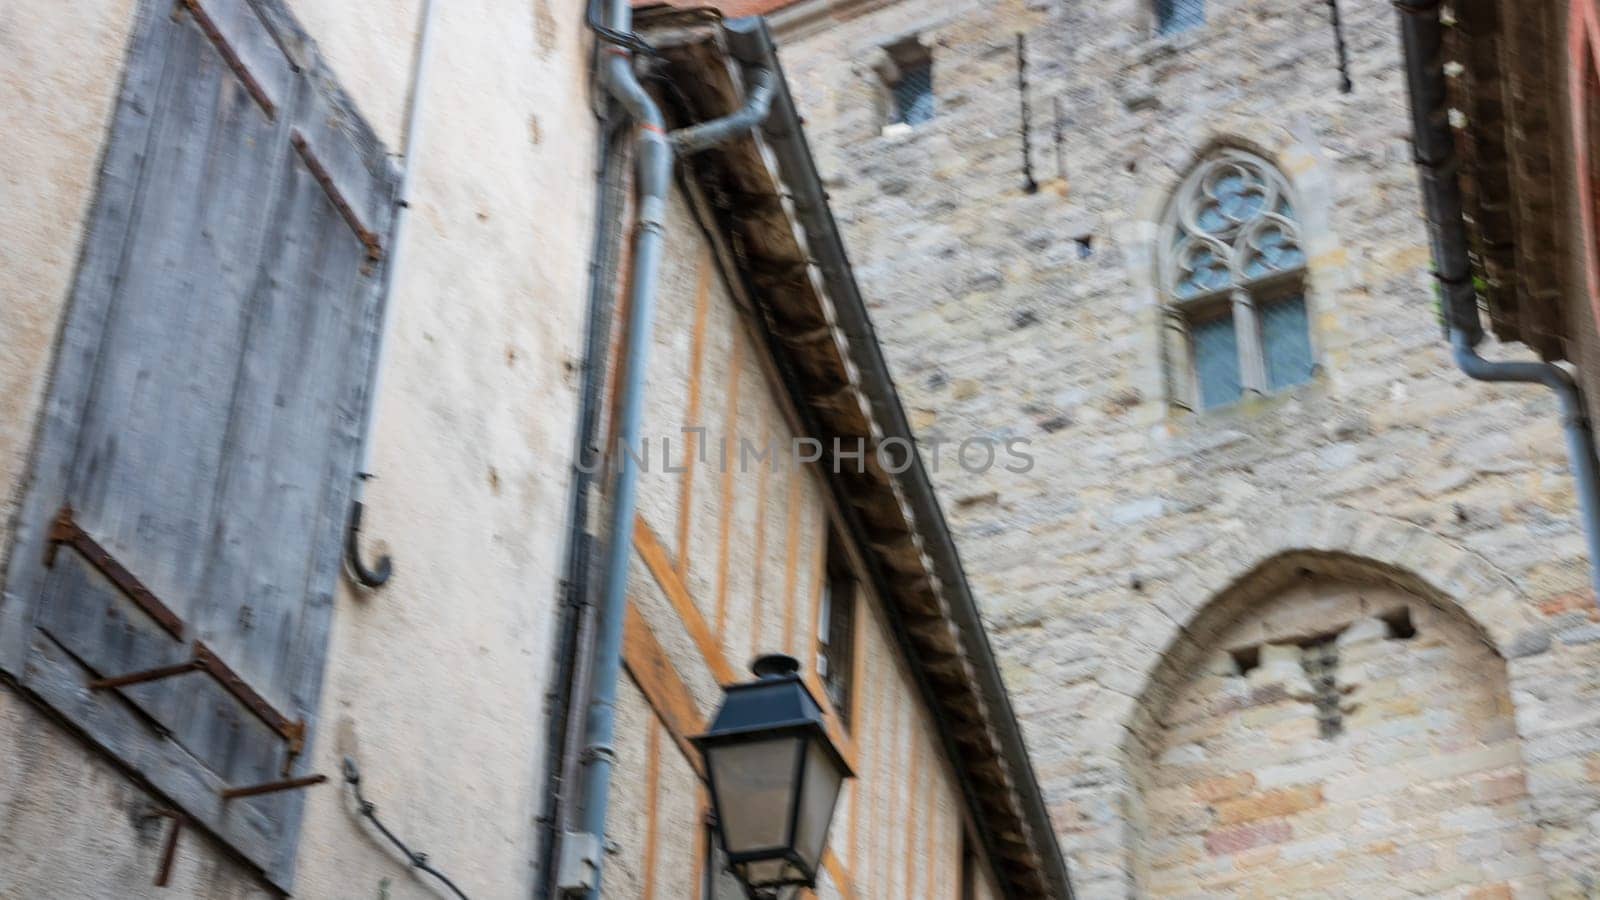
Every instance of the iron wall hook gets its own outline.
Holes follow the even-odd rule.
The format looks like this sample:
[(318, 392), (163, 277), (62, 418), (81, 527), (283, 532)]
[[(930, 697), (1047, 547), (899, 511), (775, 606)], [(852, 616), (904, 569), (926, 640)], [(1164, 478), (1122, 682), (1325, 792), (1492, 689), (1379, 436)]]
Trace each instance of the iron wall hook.
[(364, 508), (362, 501), (352, 501), (351, 509), (345, 537), (345, 560), (348, 573), (358, 584), (368, 588), (378, 588), (387, 583), (391, 576), (393, 569), (391, 557), (386, 554), (379, 556), (373, 568), (368, 568), (362, 560), (359, 539)]

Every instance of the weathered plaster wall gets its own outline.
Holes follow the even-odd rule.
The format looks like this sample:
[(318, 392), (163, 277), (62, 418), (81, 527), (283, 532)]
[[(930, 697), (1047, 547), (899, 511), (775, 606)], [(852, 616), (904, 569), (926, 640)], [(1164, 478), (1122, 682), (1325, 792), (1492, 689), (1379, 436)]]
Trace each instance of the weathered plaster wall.
[[(1126, 897), (1145, 825), (1128, 759), (1127, 728), (1136, 728), (1160, 661), (1188, 640), (1192, 619), (1231, 583), (1274, 554), (1309, 548), (1381, 560), (1459, 606), (1492, 633), (1505, 660), (1541, 852), (1555, 896), (1590, 891), (1600, 859), (1600, 730), (1586, 706), (1600, 681), (1591, 597), (1553, 400), (1539, 389), (1469, 383), (1449, 362), (1435, 319), (1393, 11), (1387, 2), (1342, 3), (1355, 93), (1340, 95), (1326, 4), (1312, 0), (1211, 0), (1206, 27), (1168, 40), (1151, 37), (1149, 7), (1138, 0), (933, 4), (802, 3), (778, 15), (783, 56), (857, 270), (926, 452), (934, 442), (977, 436), (1029, 439), (1037, 464), (1027, 473), (969, 474), (944, 443), (935, 478), (983, 604), (1081, 897)], [(1314, 339), (1323, 368), (1313, 383), (1235, 409), (1194, 416), (1167, 404), (1158, 343), (1158, 294), (1151, 271), (1156, 223), (1168, 195), (1196, 158), (1219, 141), (1247, 146), (1273, 160), (1294, 183), (1306, 210)], [(877, 117), (876, 48), (914, 33), (932, 48), (938, 116), (907, 134), (881, 134)], [(1016, 35), (1026, 33), (1037, 193), (1024, 192)]]
[[(344, 754), (361, 764), (366, 791), (387, 823), (476, 897), (528, 897), (541, 772), (546, 652), (559, 575), (591, 226), (594, 120), (587, 107), (587, 38), (577, 0), (496, 0), (470, 7), (442, 2), (426, 108), (426, 132), (384, 376), (365, 540), (395, 555), (397, 575), (381, 593), (339, 591), (313, 756), (315, 769), (336, 776)], [(0, 116), (9, 136), (0, 152), (0, 232), (8, 290), (0, 316), (0, 483), (8, 525), (99, 165), (98, 156), (137, 3), (94, 2), (66, 8), (18, 7), (0, 15), (0, 76), (7, 86)], [(0, 856), (29, 864), (0, 866), (0, 896), (61, 897), (145, 896), (155, 872), (159, 829), (135, 819), (147, 798), (1, 685), (0, 756), (12, 764), (0, 776)], [(289, 4), (389, 147), (400, 144), (418, 3), (349, 4), (300, 0)], [(338, 781), (312, 789), (300, 845), (296, 893), (309, 897), (433, 897), (437, 893), (356, 818)], [(256, 896), (251, 879), (197, 835), (186, 833), (171, 896)]]
[[(650, 468), (641, 475), (640, 528), (630, 585), (631, 601), (690, 696), (698, 722), (710, 718), (721, 698), (719, 681), (748, 679), (748, 662), (762, 653), (790, 652), (814, 679), (817, 615), (832, 502), (815, 467), (739, 459), (741, 438), (755, 448), (768, 441), (785, 455), (796, 432), (763, 359), (680, 191), (670, 203), (661, 295), (647, 387), (645, 423)], [(961, 837), (967, 821), (953, 774), (875, 597), (863, 586), (856, 681), (859, 700), (851, 726), (840, 731), (855, 756), (858, 774), (841, 797), (828, 843), (857, 897), (956, 900), (960, 895)], [(608, 859), (607, 897), (687, 898), (699, 874), (699, 788), (684, 756), (646, 698), (655, 679), (635, 671), (622, 699), (612, 834), (619, 850)], [(705, 456), (684, 445), (681, 428), (698, 425), (707, 428)], [(816, 893), (827, 900), (843, 896), (829, 871)], [(670, 471), (660, 454), (663, 436), (671, 441)], [(722, 438), (728, 438), (727, 462), (722, 463)]]
[(58, 323), (74, 271), (84, 222), (93, 199), (100, 155), (118, 88), (124, 47), (133, 24), (136, 0), (108, 0), (84, 4), (71, 15), (23, 15), (15, 8), (0, 17), (0, 82), (5, 85), (6, 102), (0, 105), (0, 124), (10, 136), (0, 148), (0, 235), (7, 286), (0, 307), (0, 407), (0, 542), (8, 541), (38, 407), (43, 394)]

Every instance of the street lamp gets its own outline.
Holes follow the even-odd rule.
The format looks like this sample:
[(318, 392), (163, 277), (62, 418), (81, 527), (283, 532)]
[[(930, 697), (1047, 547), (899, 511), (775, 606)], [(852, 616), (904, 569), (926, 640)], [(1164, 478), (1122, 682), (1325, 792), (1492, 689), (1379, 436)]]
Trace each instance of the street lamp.
[(844, 779), (853, 774), (825, 730), (822, 710), (800, 678), (798, 661), (782, 654), (758, 657), (752, 668), (758, 679), (726, 687), (724, 699), (708, 732), (691, 739), (704, 757), (717, 831), (732, 871), (753, 900), (776, 900), (794, 895), (800, 887), (814, 887), (833, 811)]

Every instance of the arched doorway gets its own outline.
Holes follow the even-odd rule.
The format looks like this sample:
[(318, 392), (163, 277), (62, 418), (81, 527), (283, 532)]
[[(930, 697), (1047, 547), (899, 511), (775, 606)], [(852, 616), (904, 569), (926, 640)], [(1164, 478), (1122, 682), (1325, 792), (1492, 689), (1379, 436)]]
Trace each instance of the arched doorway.
[(1370, 574), (1320, 574), (1302, 568), (1267, 591), (1219, 598), (1192, 623), (1187, 651), (1167, 659), (1153, 686), (1146, 724), (1136, 736), (1134, 779), (1143, 797), (1137, 872), (1142, 895), (1260, 897), (1518, 896), (1543, 894), (1542, 870), (1503, 661), (1475, 624), (1453, 606), (1435, 602), (1382, 577), (1376, 566)]

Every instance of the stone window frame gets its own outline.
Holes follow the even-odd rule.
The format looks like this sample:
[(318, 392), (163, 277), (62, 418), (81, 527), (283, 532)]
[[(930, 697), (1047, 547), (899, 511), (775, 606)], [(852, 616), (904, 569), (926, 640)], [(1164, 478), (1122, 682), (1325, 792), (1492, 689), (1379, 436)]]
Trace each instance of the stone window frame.
[(1600, 324), (1600, 154), (1593, 152), (1593, 143), (1600, 140), (1600, 0), (1573, 0), (1570, 7), (1568, 29), (1569, 51), (1569, 88), (1576, 181), (1578, 186), (1584, 262), (1591, 312)]
[(1272, 164), (1290, 182), (1296, 197), (1301, 242), (1307, 258), (1304, 292), (1312, 352), (1321, 372), (1310, 384), (1271, 395), (1271, 399), (1292, 398), (1332, 383), (1353, 339), (1345, 323), (1346, 312), (1330, 300), (1357, 281), (1348, 264), (1348, 257), (1331, 225), (1335, 189), (1333, 165), (1307, 128), (1245, 117), (1227, 117), (1135, 169), (1148, 183), (1139, 194), (1131, 216), (1113, 228), (1113, 239), (1123, 251), (1129, 287), (1125, 313), (1137, 321), (1136, 364), (1129, 372), (1130, 386), (1144, 399), (1136, 412), (1140, 421), (1152, 425), (1163, 422), (1170, 428), (1231, 419), (1225, 407), (1198, 416), (1180, 380), (1173, 378), (1173, 351), (1165, 298), (1161, 289), (1159, 240), (1172, 198), (1195, 167), (1220, 150), (1231, 148), (1246, 151)]
[[(1322, 367), (1312, 324), (1314, 307), (1308, 291), (1309, 261), (1299, 221), (1300, 199), (1287, 175), (1268, 158), (1236, 146), (1220, 145), (1199, 159), (1173, 193), (1162, 221), (1157, 246), (1158, 283), (1163, 311), (1165, 355), (1171, 401), (1182, 409), (1211, 411), (1225, 408), (1250, 397), (1291, 390), (1316, 379)], [(1297, 296), (1305, 306), (1313, 370), (1306, 380), (1275, 389), (1271, 386), (1260, 312), (1266, 305)], [(1193, 342), (1195, 324), (1223, 316), (1232, 317), (1237, 349), (1241, 395), (1237, 400), (1207, 405), (1203, 401)], [(1201, 221), (1213, 184), (1232, 173), (1255, 177), (1265, 193), (1261, 208), (1214, 229)], [(1262, 241), (1273, 233), (1298, 256), (1299, 261), (1252, 276), (1251, 264), (1266, 257)], [(1194, 255), (1202, 253), (1227, 268), (1224, 282), (1196, 287), (1192, 280)]]
[[(931, 85), (935, 71), (934, 42), (918, 30), (897, 36), (874, 47), (869, 57), (871, 69), (875, 76), (874, 93), (876, 120), (880, 135), (910, 132), (938, 118), (938, 95)], [(917, 122), (907, 122), (899, 108), (895, 91), (908, 69), (923, 68), (928, 69), (930, 82), (929, 92), (933, 102), (933, 111), (928, 117)]]

